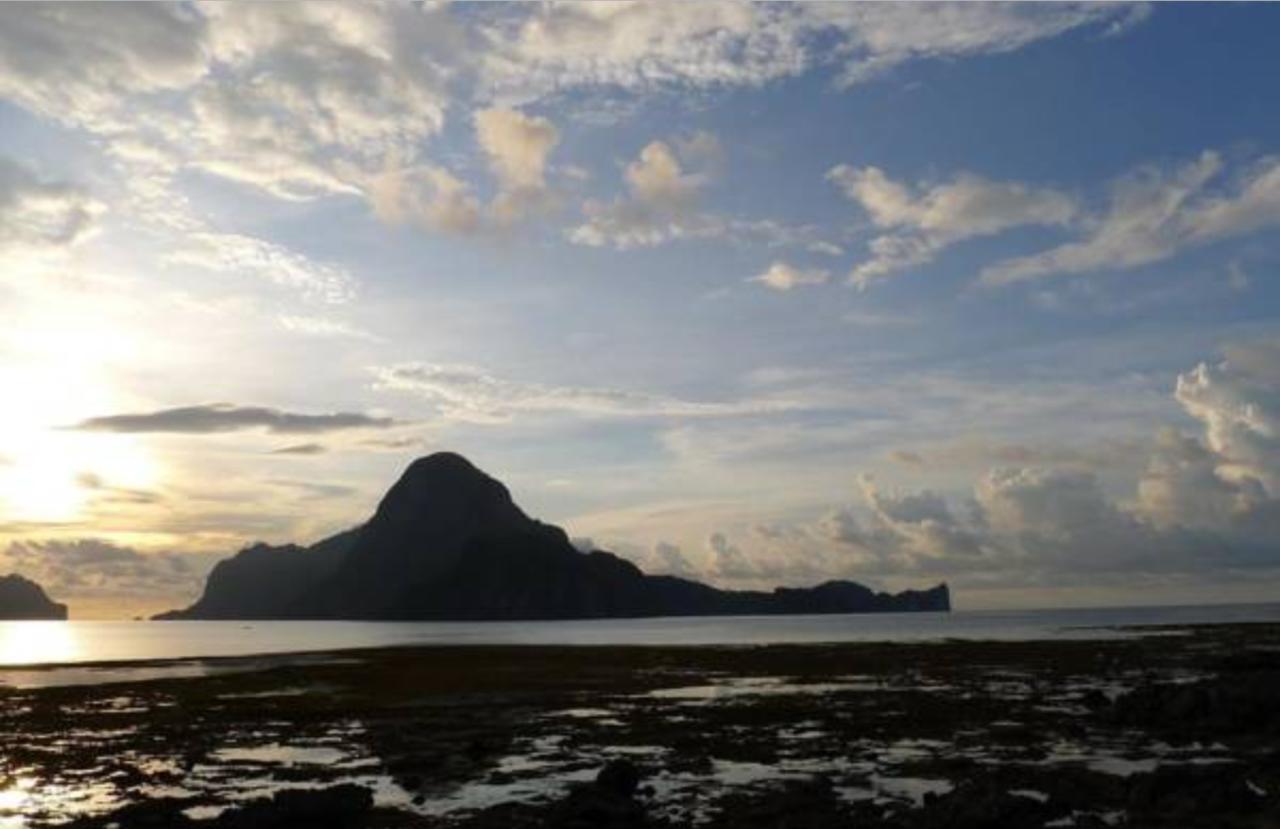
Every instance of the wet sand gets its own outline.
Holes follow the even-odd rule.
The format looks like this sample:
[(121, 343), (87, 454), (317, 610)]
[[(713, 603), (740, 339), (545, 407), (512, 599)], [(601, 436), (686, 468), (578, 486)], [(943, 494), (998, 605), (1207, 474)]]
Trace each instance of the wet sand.
[[(1088, 641), (803, 645), (752, 647), (427, 647), (288, 657), (78, 667), (82, 678), (110, 683), (0, 689), (0, 829), (57, 826), (643, 827), (648, 826), (779, 827), (1280, 827), (1280, 624), (1144, 629), (1141, 636)], [(25, 670), (21, 684), (39, 685), (54, 674)]]

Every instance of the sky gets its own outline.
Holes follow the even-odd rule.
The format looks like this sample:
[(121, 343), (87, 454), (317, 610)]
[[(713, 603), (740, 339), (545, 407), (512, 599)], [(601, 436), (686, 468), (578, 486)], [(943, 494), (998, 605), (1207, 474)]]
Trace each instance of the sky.
[(957, 609), (1256, 600), (1280, 596), (1280, 107), (1275, 106), (1280, 5), (1048, 4), (232, 4), (0, 4), (0, 568), (37, 579), (78, 618), (125, 617), (188, 604), (213, 563), (254, 541), (309, 543), (364, 520), (410, 459), (436, 450), (457, 450), (506, 483), (527, 513), (563, 525), (582, 547), (609, 548), (646, 568), (742, 589), (850, 578), (890, 591), (948, 581)]

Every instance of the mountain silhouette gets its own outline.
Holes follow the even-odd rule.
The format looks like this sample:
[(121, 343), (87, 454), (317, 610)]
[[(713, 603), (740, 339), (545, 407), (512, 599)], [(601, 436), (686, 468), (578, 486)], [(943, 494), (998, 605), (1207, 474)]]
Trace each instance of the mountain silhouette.
[(0, 576), (0, 620), (66, 620), (68, 616), (67, 606), (52, 601), (40, 585), (17, 574)]
[(189, 608), (159, 615), (159, 619), (497, 620), (659, 616), (944, 611), (950, 610), (948, 586), (885, 595), (853, 582), (833, 581), (811, 588), (780, 588), (773, 591), (728, 591), (673, 576), (646, 575), (632, 563), (606, 551), (580, 552), (561, 528), (531, 519), (514, 502), (506, 487), (457, 454), (442, 452), (415, 460), (384, 497), (369, 522), (308, 547), (256, 544), (214, 566), (202, 597)]

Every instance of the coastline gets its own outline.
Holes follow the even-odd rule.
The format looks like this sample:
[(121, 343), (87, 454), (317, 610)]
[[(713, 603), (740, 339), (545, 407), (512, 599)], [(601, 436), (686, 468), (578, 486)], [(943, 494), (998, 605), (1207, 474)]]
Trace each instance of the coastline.
[[(330, 652), (237, 661), (251, 670), (117, 684), (0, 691), (0, 735), (10, 747), (0, 779), (22, 796), (28, 828), (62, 824), (96, 828), (124, 818), (169, 826), (290, 825), (267, 820), (310, 808), (350, 817), (345, 827), (571, 825), (581, 809), (603, 810), (599, 826), (766, 826), (779, 809), (807, 816), (805, 826), (966, 826), (950, 819), (967, 808), (1023, 826), (1098, 826), (1124, 815), (1131, 825), (1253, 826), (1280, 815), (1280, 767), (1274, 755), (1277, 717), (1248, 707), (1250, 698), (1271, 703), (1280, 687), (1280, 624), (1259, 623), (1147, 629), (1123, 638), (1088, 640), (625, 647), (456, 645)], [(622, 793), (594, 780), (606, 768), (635, 771), (636, 786)], [(1179, 791), (1198, 791), (1196, 801), (1178, 805)], [(1213, 814), (1197, 814), (1195, 802), (1215, 803)], [(1227, 707), (1213, 698), (1235, 693)]]

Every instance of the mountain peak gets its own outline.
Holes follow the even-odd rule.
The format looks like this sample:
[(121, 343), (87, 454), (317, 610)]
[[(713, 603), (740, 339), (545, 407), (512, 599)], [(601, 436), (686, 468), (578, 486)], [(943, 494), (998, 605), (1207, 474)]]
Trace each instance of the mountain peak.
[(728, 591), (669, 576), (648, 576), (632, 563), (602, 550), (583, 555), (572, 544), (562, 528), (532, 520), (514, 502), (506, 487), (460, 454), (439, 452), (413, 460), (386, 494), (367, 524), (307, 548), (292, 546), (252, 548), (214, 567), (203, 597), (189, 610), (166, 614), (164, 618), (473, 619), (543, 619), (641, 616), (859, 612), (949, 609), (946, 592), (931, 591), (881, 594), (851, 582), (834, 582), (815, 588), (782, 589), (774, 592)]
[(452, 452), (438, 452), (415, 459), (387, 493), (378, 507), (374, 522), (381, 520), (397, 523), (429, 517), (436, 521), (458, 520), (468, 516), (528, 520), (515, 505), (507, 488), (500, 482), (478, 468), (462, 455)]
[(462, 475), (485, 476), (470, 460), (460, 454), (450, 451), (440, 451), (415, 459), (406, 470), (405, 475)]

